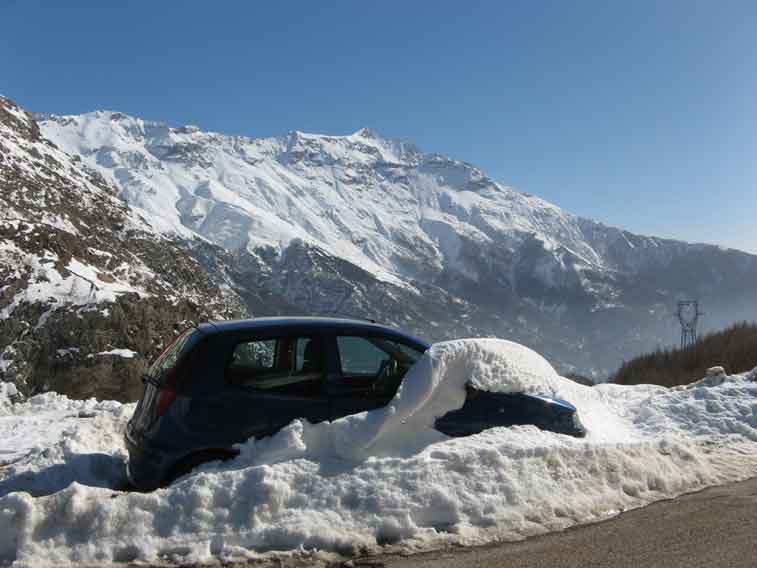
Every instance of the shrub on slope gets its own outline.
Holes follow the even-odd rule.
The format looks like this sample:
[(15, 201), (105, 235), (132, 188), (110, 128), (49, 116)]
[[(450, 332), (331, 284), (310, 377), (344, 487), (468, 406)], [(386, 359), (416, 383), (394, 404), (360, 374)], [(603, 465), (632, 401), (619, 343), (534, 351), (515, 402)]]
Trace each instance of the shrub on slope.
[(723, 366), (728, 373), (736, 373), (749, 370), (757, 366), (757, 324), (742, 322), (721, 331), (707, 335), (696, 344), (685, 349), (658, 350), (623, 363), (612, 379), (617, 384), (657, 384), (665, 386), (675, 386), (689, 383), (692, 377), (703, 377), (707, 369), (714, 366)]

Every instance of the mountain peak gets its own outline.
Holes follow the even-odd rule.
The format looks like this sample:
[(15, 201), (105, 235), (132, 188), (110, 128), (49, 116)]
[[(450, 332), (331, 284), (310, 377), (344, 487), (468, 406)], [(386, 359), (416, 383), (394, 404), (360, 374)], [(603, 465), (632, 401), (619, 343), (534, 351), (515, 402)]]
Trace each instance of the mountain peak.
[(176, 132), (184, 134), (193, 134), (201, 131), (200, 127), (196, 125), (192, 124), (185, 124), (175, 129)]
[(381, 138), (376, 132), (367, 127), (363, 127), (351, 135), (354, 137), (357, 137), (370, 139)]

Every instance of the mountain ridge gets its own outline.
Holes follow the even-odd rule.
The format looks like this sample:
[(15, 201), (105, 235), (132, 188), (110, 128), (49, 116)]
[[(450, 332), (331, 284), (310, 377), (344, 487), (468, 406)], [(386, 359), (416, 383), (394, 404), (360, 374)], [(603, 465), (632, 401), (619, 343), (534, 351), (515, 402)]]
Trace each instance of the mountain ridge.
[(577, 371), (605, 377), (625, 358), (670, 342), (676, 298), (700, 297), (714, 327), (755, 311), (757, 297), (742, 284), (757, 277), (757, 256), (732, 249), (639, 235), (570, 213), (545, 200), (501, 184), (473, 164), (421, 151), (417, 146), (362, 129), (351, 134), (336, 136), (298, 132), (260, 139), (206, 132), (191, 124), (175, 128), (110, 110), (78, 115), (35, 114), (39, 135), (110, 187), (134, 217), (194, 261), (227, 301), (240, 302), (248, 315), (304, 314), (367, 317), (402, 327), (432, 341), (455, 337), (496, 335), (520, 341), (542, 352), (564, 372)]
[(37, 121), (64, 121), (86, 117), (98, 117), (105, 116), (112, 119), (125, 119), (139, 124), (184, 134), (199, 133), (209, 136), (250, 143), (261, 142), (284, 142), (292, 139), (331, 140), (360, 138), (377, 139), (389, 144), (400, 145), (409, 149), (414, 153), (434, 158), (438, 158), (462, 165), (478, 172), (492, 183), (506, 189), (514, 191), (526, 198), (534, 199), (545, 205), (559, 210), (564, 214), (575, 217), (579, 221), (640, 238), (669, 243), (677, 243), (695, 246), (716, 247), (724, 251), (735, 251), (757, 257), (757, 253), (718, 244), (699, 241), (688, 241), (673, 237), (661, 237), (649, 234), (634, 232), (612, 224), (607, 223), (595, 218), (573, 213), (543, 198), (528, 192), (517, 189), (485, 174), (479, 165), (463, 160), (455, 160), (436, 152), (424, 152), (413, 143), (397, 138), (384, 135), (371, 127), (362, 127), (352, 133), (344, 134), (332, 134), (293, 130), (277, 135), (258, 137), (247, 135), (234, 135), (221, 132), (204, 130), (195, 124), (183, 124), (179, 126), (171, 126), (165, 121), (145, 119), (116, 110), (100, 109), (94, 111), (78, 114), (57, 115), (53, 113), (38, 112), (30, 113)]
[[(556, 321), (539, 323), (570, 333), (590, 313), (651, 308), (669, 317), (676, 296), (706, 296), (714, 284), (698, 285), (702, 277), (695, 274), (700, 257), (721, 257), (751, 273), (757, 270), (757, 256), (709, 245), (639, 235), (570, 213), (545, 200), (499, 183), (473, 164), (422, 151), (417, 146), (361, 129), (353, 134), (334, 136), (295, 131), (279, 137), (256, 138), (210, 133), (194, 128), (174, 128), (119, 113), (97, 113), (48, 118), (39, 123), (44, 134), (81, 158), (119, 188), (123, 199), (139, 211), (162, 216), (168, 229), (188, 238), (201, 237), (227, 250), (255, 257), (260, 273), (281, 271), (289, 245), (313, 247), (362, 269), (386, 286), (404, 288), (412, 299), (424, 285), (441, 290), (471, 306), (498, 312), (511, 322), (464, 327), (466, 334), (513, 333), (520, 339), (534, 334), (519, 331), (518, 318)], [(274, 278), (269, 283), (253, 278), (255, 284), (280, 293), (303, 311), (312, 308), (295, 297), (313, 297)], [(693, 276), (690, 283), (659, 286), (655, 272), (666, 273), (674, 263)], [(458, 325), (449, 321), (439, 325), (448, 331), (434, 338), (446, 338)], [(351, 307), (361, 315), (374, 311), (366, 304)], [(623, 314), (624, 326), (639, 318), (634, 314)], [(630, 335), (642, 336), (649, 321)], [(402, 317), (389, 317), (391, 322), (408, 324)], [(557, 358), (566, 362), (565, 348)], [(622, 358), (616, 347), (616, 365)], [(643, 288), (645, 298), (635, 298)], [(659, 343), (659, 329), (652, 334)]]

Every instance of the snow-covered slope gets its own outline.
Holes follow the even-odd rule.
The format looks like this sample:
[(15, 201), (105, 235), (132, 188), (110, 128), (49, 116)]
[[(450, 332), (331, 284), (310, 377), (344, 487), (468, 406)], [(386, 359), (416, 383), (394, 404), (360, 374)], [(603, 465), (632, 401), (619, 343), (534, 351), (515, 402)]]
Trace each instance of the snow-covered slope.
[[(294, 132), (285, 137), (257, 140), (206, 133), (190, 126), (176, 129), (113, 112), (96, 112), (80, 116), (50, 117), (40, 122), (44, 133), (67, 151), (80, 156), (121, 188), (125, 201), (161, 220), (163, 229), (183, 235), (200, 234), (228, 249), (270, 247), (282, 249), (295, 238), (313, 242), (324, 250), (386, 278), (432, 274), (447, 268), (477, 272), (478, 266), (466, 262), (465, 240), (476, 246), (514, 244), (533, 234), (550, 247), (566, 247), (564, 252), (585, 266), (601, 266), (604, 260), (585, 242), (576, 218), (539, 199), (503, 187), (472, 166), (436, 155), (424, 154), (411, 145), (380, 137), (365, 129), (348, 136), (324, 136)], [(552, 277), (545, 269), (543, 276), (548, 280)]]
[[(457, 271), (476, 281), (482, 277), (482, 252), (519, 249), (527, 242), (536, 244), (550, 256), (534, 266), (533, 276), (545, 287), (560, 288), (571, 278), (588, 287), (584, 270), (627, 270), (670, 260), (689, 246), (683, 243), (632, 234), (580, 218), (545, 201), (499, 184), (473, 165), (422, 152), (413, 145), (385, 138), (365, 129), (348, 136), (331, 136), (294, 132), (281, 138), (254, 139), (204, 132), (193, 126), (174, 128), (115, 112), (100, 111), (77, 116), (40, 115), (41, 131), (68, 152), (78, 156), (121, 189), (123, 199), (152, 218), (160, 218), (160, 229), (186, 236), (198, 234), (230, 250), (268, 248), (282, 250), (295, 239), (302, 239), (385, 278), (431, 276), (445, 270)], [(504, 280), (514, 284), (511, 274), (502, 274)]]
[[(230, 312), (233, 303), (220, 295), (212, 282), (192, 259), (117, 196), (117, 191), (98, 174), (42, 136), (31, 116), (7, 99), (0, 97), (0, 378), (13, 381), (26, 393), (53, 388), (72, 394), (99, 394), (121, 399), (133, 398), (146, 358), (180, 320)], [(126, 353), (127, 347), (141, 354), (132, 358), (104, 356), (108, 353)]]
[[(757, 277), (757, 257), (735, 251), (635, 235), (570, 214), (549, 203), (500, 184), (472, 165), (422, 151), (410, 144), (387, 139), (365, 129), (348, 136), (327, 136), (294, 132), (279, 138), (254, 139), (204, 132), (193, 126), (175, 128), (114, 112), (102, 111), (76, 116), (39, 115), (41, 131), (67, 152), (78, 156), (120, 190), (120, 196), (162, 231), (186, 238), (201, 237), (226, 249), (232, 257), (222, 269), (236, 290), (267, 290), (274, 299), (249, 306), (254, 313), (298, 312), (362, 315), (405, 326), (434, 340), (468, 333), (512, 336), (545, 352), (564, 369), (610, 369), (624, 358), (672, 339), (671, 312), (678, 297), (695, 296), (706, 302), (711, 325), (718, 326), (736, 314), (757, 316), (757, 297), (743, 286), (744, 279)], [(413, 317), (403, 317), (403, 308), (372, 300), (367, 290), (380, 290), (383, 298), (400, 298)], [(318, 274), (306, 283), (291, 274)], [(205, 255), (197, 256), (206, 264), (219, 264)]]
[[(517, 344), (492, 339), (457, 341), (434, 345), (407, 375), (399, 392), (388, 407), (317, 425), (296, 421), (274, 436), (241, 445), (238, 459), (208, 464), (165, 488), (148, 494), (123, 492), (124, 449), (120, 433), (134, 406), (111, 402), (73, 401), (50, 392), (24, 401), (10, 401), (13, 390), (0, 384), (0, 438), (7, 440), (6, 467), (0, 469), (0, 561), (26, 566), (147, 562), (190, 563), (242, 559), (274, 551), (285, 554), (368, 553), (389, 545), (404, 552), (452, 543), (467, 544), (517, 539), (611, 517), (621, 511), (712, 485), (757, 475), (757, 372), (731, 376), (720, 374), (688, 386), (671, 389), (649, 385), (583, 387), (559, 376), (541, 356)], [(463, 404), (467, 381), (486, 389), (508, 392), (523, 391), (559, 396), (576, 404), (589, 434), (580, 440), (531, 427), (495, 428), (470, 437), (450, 439), (432, 429), (435, 418)]]

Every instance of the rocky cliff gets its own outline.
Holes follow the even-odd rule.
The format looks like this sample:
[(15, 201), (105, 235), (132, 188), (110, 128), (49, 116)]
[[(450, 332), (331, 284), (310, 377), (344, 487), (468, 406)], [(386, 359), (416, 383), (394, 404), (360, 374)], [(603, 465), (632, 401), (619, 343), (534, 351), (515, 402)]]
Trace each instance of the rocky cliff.
[(139, 378), (149, 358), (182, 327), (193, 321), (242, 313), (241, 303), (233, 292), (221, 292), (216, 284), (174, 240), (153, 228), (148, 221), (117, 197), (117, 190), (75, 156), (68, 155), (43, 136), (32, 117), (6, 98), (0, 98), (0, 380), (14, 381), (22, 393), (29, 394), (52, 389), (76, 397), (95, 396), (120, 400), (133, 400), (141, 390)]

